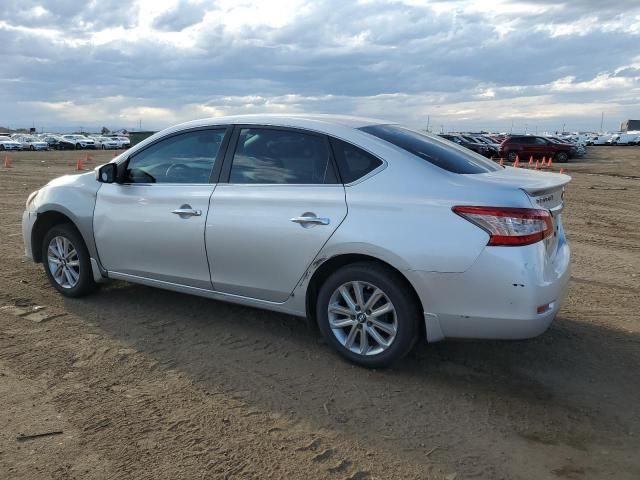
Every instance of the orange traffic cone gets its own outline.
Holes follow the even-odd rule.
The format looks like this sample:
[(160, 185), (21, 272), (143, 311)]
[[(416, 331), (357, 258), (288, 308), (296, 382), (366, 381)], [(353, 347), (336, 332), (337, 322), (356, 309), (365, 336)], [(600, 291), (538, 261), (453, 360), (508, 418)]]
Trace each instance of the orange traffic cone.
[(539, 170), (540, 166), (539, 168), (539, 162), (537, 159), (535, 165), (535, 170)]
[(113, 154), (114, 159), (117, 155), (117, 153), (115, 150), (113, 153)]
[(514, 168), (519, 168), (520, 165), (519, 156), (516, 156), (516, 158), (513, 165)]
[(503, 158), (500, 158), (499, 163), (500, 166), (503, 166), (504, 164)]
[(12, 168), (12, 160), (7, 156), (9, 155), (5, 155), (4, 163), (3, 164), (4, 168)]
[(542, 161), (540, 166), (542, 167), (540, 168), (545, 168), (546, 166), (546, 158), (547, 157), (543, 156)]
[(560, 170), (561, 171), (558, 173), (563, 174), (565, 173), (565, 169), (561, 167)]
[(533, 165), (533, 156), (530, 156), (529, 163), (529, 167), (532, 167)]
[(550, 157), (547, 163), (547, 168), (550, 168), (548, 169), (552, 168), (552, 158)]
[(84, 170), (83, 160), (82, 159), (78, 159), (76, 163), (76, 169), (77, 171), (81, 171)]

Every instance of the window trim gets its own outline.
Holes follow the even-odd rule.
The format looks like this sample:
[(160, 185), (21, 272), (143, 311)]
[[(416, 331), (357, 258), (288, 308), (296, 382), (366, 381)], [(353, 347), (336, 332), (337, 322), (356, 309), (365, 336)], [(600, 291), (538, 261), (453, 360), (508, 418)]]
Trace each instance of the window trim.
[[(211, 125), (209, 126), (200, 126), (172, 132), (157, 139), (140, 149), (128, 155), (122, 161), (117, 163), (117, 176), (119, 185), (152, 186), (181, 186), (210, 185), (218, 183), (219, 181), (223, 160), (227, 150), (232, 130), (232, 125)], [(215, 158), (214, 163), (208, 182), (202, 183), (169, 182), (153, 183), (135, 183), (120, 181), (125, 177), (125, 173), (128, 168), (129, 162), (139, 154), (163, 141), (176, 136), (199, 131), (214, 131), (217, 130), (224, 130), (224, 136), (222, 142)]]
[[(223, 184), (243, 187), (260, 186), (283, 187), (281, 186), (304, 187), (328, 187), (343, 186), (336, 160), (327, 134), (302, 128), (283, 126), (256, 124), (234, 124), (228, 147), (224, 159), (218, 183)], [(338, 183), (305, 183), (301, 184), (297, 183), (230, 183), (230, 177), (232, 164), (238, 145), (240, 133), (243, 129), (253, 129), (276, 130), (301, 134), (321, 138), (324, 142), (327, 148), (329, 155), (329, 161), (334, 171)]]

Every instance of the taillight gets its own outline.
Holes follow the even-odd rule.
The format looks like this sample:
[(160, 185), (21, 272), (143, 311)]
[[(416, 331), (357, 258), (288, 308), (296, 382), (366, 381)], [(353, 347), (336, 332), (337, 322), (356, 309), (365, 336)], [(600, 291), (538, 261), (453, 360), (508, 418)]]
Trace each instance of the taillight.
[(519, 246), (532, 244), (542, 240), (552, 234), (554, 229), (552, 216), (547, 210), (539, 209), (474, 206), (473, 206), (456, 206), (452, 208), (455, 213), (485, 230), (490, 236), (488, 246)]

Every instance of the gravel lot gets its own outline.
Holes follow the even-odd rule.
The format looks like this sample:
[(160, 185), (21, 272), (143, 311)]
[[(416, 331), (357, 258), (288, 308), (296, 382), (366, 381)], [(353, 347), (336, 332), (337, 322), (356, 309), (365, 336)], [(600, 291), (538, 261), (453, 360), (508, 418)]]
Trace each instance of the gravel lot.
[[(574, 179), (567, 190), (565, 224), (573, 251), (573, 275), (569, 298), (550, 330), (535, 340), (516, 342), (449, 342), (419, 346), (408, 358), (388, 371), (369, 371), (344, 363), (323, 344), (318, 334), (297, 318), (119, 282), (107, 283), (98, 294), (78, 300), (64, 299), (49, 287), (42, 267), (24, 260), (20, 224), (27, 194), (56, 176), (75, 173), (75, 162), (84, 152), (25, 152), (10, 154), (14, 168), (0, 171), (0, 478), (167, 478), (444, 479), (483, 478), (640, 479), (640, 151), (640, 147), (590, 147), (587, 157), (566, 167)], [(110, 152), (96, 152), (89, 168), (111, 158)], [(33, 439), (17, 439), (18, 435), (63, 432)]]

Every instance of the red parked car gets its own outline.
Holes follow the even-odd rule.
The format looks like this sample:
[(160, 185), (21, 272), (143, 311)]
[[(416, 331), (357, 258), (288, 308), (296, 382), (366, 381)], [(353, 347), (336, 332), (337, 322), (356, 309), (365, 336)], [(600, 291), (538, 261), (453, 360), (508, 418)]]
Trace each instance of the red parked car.
[(551, 158), (555, 161), (561, 163), (567, 162), (569, 158), (575, 157), (576, 147), (572, 144), (556, 142), (546, 137), (526, 135), (510, 135), (505, 138), (500, 146), (500, 156), (514, 163), (517, 155), (521, 161), (525, 161), (532, 157), (535, 159), (544, 157)]

